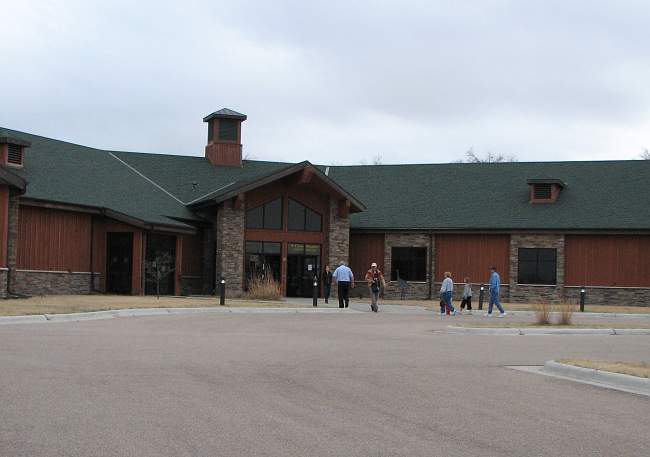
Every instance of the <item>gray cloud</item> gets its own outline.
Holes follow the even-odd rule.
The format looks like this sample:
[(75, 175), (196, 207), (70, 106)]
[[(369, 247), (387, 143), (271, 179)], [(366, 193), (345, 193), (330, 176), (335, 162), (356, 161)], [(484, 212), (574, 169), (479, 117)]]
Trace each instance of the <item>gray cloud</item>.
[(0, 125), (104, 148), (201, 155), (207, 133), (200, 117), (225, 105), (249, 114), (244, 133), (245, 151), (259, 159), (351, 163), (381, 155), (385, 163), (455, 161), (471, 146), (477, 151), (495, 151), (524, 160), (565, 160), (633, 158), (649, 145), (650, 101), (647, 25), (650, 7), (643, 1), (398, 1), (148, 2), (86, 2), (69, 0), (12, 2), (2, 6), (8, 17), (21, 18), (0, 29), (0, 53), (5, 63), (0, 76), (3, 92)]

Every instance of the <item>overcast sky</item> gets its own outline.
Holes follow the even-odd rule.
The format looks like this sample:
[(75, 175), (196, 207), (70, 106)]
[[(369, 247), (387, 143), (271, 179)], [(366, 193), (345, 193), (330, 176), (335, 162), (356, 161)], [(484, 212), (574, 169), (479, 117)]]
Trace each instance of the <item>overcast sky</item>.
[(202, 117), (224, 106), (248, 114), (243, 130), (244, 153), (259, 160), (311, 161), (317, 163), (356, 164), (380, 155), (383, 163), (448, 162), (460, 160), (471, 146), (479, 155), (491, 151), (517, 157), (521, 161), (635, 159), (650, 143), (650, 4), (647, 0), (439, 1), (242, 1), (60, 1), (0, 0), (3, 21), (0, 30), (0, 126), (100, 148), (202, 156), (207, 134)]

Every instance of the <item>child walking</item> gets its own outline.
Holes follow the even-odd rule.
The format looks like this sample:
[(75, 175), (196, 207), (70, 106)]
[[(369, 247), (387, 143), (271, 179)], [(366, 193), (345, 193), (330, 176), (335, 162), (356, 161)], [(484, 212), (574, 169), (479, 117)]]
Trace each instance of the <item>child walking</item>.
[(464, 283), (465, 283), (463, 292), (462, 299), (460, 306), (461, 314), (464, 309), (466, 305), (468, 310), (467, 314), (472, 315), (472, 305), (471, 301), (472, 297), (472, 285), (469, 277), (464, 277)]

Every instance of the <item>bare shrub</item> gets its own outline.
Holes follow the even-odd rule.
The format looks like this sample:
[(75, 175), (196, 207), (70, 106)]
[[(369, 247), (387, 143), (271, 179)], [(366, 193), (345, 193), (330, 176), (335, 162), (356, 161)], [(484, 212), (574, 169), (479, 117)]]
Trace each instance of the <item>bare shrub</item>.
[(573, 304), (567, 303), (563, 303), (558, 306), (558, 311), (559, 315), (557, 325), (572, 325), (572, 319), (575, 308)]
[(540, 325), (550, 325), (551, 305), (546, 301), (534, 305), (536, 323)]
[(256, 277), (250, 280), (248, 289), (247, 298), (255, 300), (281, 300), (281, 291), (279, 282), (275, 281), (271, 275), (264, 277)]

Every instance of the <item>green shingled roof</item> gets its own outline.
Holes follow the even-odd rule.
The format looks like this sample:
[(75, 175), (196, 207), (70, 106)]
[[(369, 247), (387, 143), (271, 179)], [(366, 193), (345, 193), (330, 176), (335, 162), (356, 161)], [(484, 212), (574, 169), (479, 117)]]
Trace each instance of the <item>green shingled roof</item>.
[[(530, 229), (555, 229), (562, 230), (585, 229), (650, 229), (650, 161), (627, 161), (508, 163), (388, 165), (332, 167), (328, 175), (352, 193), (359, 196), (367, 207), (366, 211), (351, 216), (351, 227), (359, 229)], [(530, 204), (528, 179), (542, 176), (558, 179), (566, 184), (555, 204)]]
[[(524, 230), (531, 229), (554, 230), (650, 230), (650, 161), (604, 161), (600, 162), (562, 162), (466, 164), (386, 165), (316, 167), (366, 207), (364, 211), (351, 215), (352, 229), (375, 230), (405, 229), (414, 230)], [(212, 199), (292, 167), (291, 163), (256, 161), (243, 161), (243, 167), (215, 167), (202, 157), (109, 151), (100, 150), (5, 129), (8, 135), (33, 143), (26, 153), (24, 169), (16, 171), (28, 181), (26, 197), (106, 208), (151, 223), (187, 227), (181, 220), (190, 221), (198, 218), (186, 205)], [(556, 180), (565, 184), (558, 201), (552, 204), (530, 204), (528, 181), (537, 179)]]

